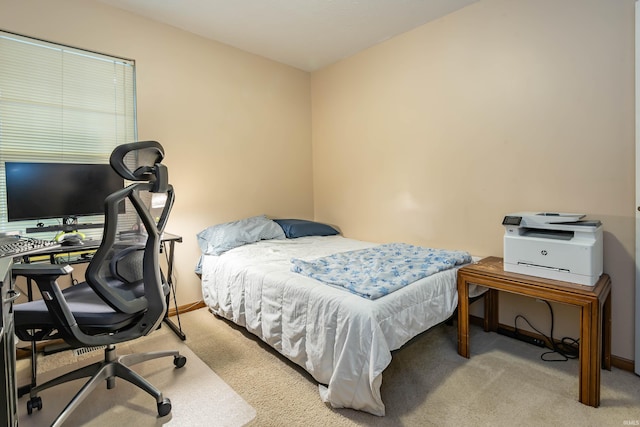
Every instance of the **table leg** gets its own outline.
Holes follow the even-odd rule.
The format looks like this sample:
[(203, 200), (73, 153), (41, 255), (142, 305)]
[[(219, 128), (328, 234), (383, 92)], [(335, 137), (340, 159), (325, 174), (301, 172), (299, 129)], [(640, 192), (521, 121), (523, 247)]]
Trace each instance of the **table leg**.
[(607, 370), (611, 371), (611, 296), (610, 292), (607, 296), (603, 305), (602, 314), (602, 332), (603, 346), (602, 350), (603, 352), (602, 357), (603, 365), (602, 367)]
[(599, 407), (601, 356), (601, 349), (599, 345), (599, 339), (598, 335), (600, 331), (601, 319), (600, 303), (596, 300), (595, 302), (590, 302), (580, 307), (581, 315), (579, 357), (579, 399), (581, 403), (595, 407)]
[(470, 358), (469, 343), (469, 302), (468, 285), (463, 275), (459, 273), (458, 276), (457, 286), (458, 290), (458, 353), (465, 358)]
[(490, 289), (486, 291), (485, 304), (485, 308), (484, 331), (487, 332), (496, 331), (498, 328), (499, 299), (499, 292), (494, 289)]

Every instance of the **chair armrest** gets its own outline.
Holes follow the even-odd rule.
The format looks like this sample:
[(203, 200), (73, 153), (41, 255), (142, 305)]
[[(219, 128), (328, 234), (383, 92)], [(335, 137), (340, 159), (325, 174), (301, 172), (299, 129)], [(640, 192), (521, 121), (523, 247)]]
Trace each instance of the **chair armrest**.
[(12, 277), (22, 276), (34, 278), (37, 277), (58, 276), (70, 274), (74, 269), (68, 264), (14, 264), (12, 267)]

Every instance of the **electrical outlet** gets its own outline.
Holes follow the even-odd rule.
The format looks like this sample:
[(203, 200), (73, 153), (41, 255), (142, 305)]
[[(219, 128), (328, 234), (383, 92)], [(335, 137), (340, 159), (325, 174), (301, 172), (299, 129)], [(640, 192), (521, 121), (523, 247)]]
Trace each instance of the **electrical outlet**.
[(545, 342), (542, 340), (537, 338), (533, 338), (531, 342), (531, 343), (540, 347), (545, 347)]

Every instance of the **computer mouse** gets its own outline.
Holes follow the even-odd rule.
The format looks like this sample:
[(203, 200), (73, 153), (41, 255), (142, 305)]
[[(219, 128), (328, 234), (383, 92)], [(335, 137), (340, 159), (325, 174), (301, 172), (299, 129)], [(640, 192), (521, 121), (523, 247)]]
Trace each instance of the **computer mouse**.
[(82, 237), (83, 236), (78, 233), (66, 233), (59, 236), (58, 236), (56, 240), (63, 246), (72, 246), (81, 245), (83, 244), (82, 239), (83, 241)]

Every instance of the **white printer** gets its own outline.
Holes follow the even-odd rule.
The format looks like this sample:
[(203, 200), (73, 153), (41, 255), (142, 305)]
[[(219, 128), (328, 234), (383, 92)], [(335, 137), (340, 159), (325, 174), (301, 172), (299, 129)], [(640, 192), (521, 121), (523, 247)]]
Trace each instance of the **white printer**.
[(586, 215), (573, 213), (523, 212), (505, 216), (502, 223), (506, 229), (504, 239), (504, 270), (507, 271), (592, 286), (596, 284), (603, 271), (603, 257), (602, 226), (599, 220), (582, 220)]

